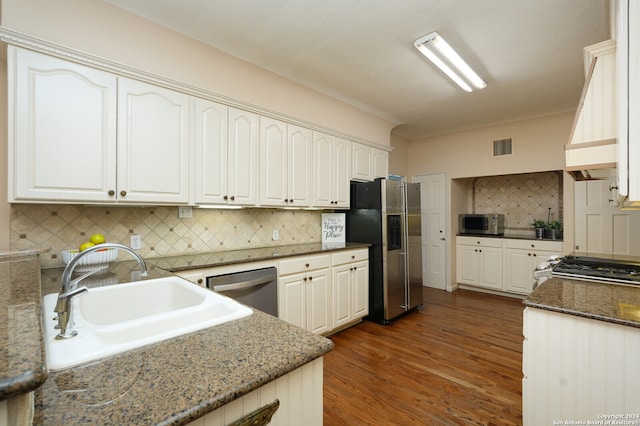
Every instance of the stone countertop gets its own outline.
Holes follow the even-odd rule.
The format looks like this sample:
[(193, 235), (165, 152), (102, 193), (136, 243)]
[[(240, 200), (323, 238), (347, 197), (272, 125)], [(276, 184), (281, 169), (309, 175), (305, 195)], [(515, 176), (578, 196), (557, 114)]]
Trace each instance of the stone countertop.
[(0, 359), (0, 401), (32, 391), (42, 385), (48, 376), (42, 334), (42, 326), (40, 314), (40, 262), (37, 252), (21, 253), (0, 253), (0, 323), (0, 348), (2, 355)]
[(523, 302), (526, 306), (579, 316), (634, 327), (640, 327), (640, 286), (616, 284), (577, 280), (554, 277), (545, 281), (532, 292)]
[(49, 374), (47, 381), (35, 393), (35, 413), (34, 424), (53, 425), (111, 424), (115, 425), (136, 424), (180, 425), (185, 424), (321, 356), (332, 349), (333, 343), (328, 339), (315, 335), (255, 309), (254, 314), (246, 318), (137, 349), (104, 360)]
[(558, 239), (536, 238), (534, 234), (529, 236), (514, 234), (492, 235), (472, 234), (463, 234), (459, 233), (455, 236), (472, 237), (491, 238), (510, 239), (514, 239), (536, 241), (541, 241), (558, 242), (562, 243), (564, 239), (560, 238)]
[[(35, 393), (35, 413), (34, 424), (157, 424), (176, 425), (185, 424), (325, 354), (333, 348), (333, 342), (254, 309), (250, 317), (147, 346), (112, 357), (46, 375), (46, 367), (43, 375), (44, 383)], [(169, 269), (175, 271), (282, 257), (358, 248), (367, 248), (368, 244), (347, 244), (338, 245), (311, 244), (170, 257), (147, 260), (150, 271), (149, 279), (170, 275)], [(115, 262), (109, 269), (86, 278), (83, 282), (88, 288), (137, 280), (138, 264), (134, 261)], [(41, 292), (36, 296), (39, 322), (39, 294), (59, 293), (63, 268), (40, 270)], [(38, 344), (42, 346), (42, 338), (39, 332)]]
[(266, 247), (260, 248), (193, 254), (167, 257), (145, 259), (148, 263), (165, 270), (173, 272), (250, 262), (310, 254), (318, 254), (336, 251), (370, 247), (370, 244), (364, 243), (313, 243), (306, 244)]

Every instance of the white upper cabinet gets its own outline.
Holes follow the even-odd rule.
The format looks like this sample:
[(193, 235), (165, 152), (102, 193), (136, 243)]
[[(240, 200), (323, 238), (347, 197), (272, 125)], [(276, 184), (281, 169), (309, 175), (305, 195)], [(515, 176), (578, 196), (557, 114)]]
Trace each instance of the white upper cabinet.
[(120, 78), (118, 84), (118, 148), (117, 167), (118, 197), (121, 201), (152, 203), (189, 203), (189, 109), (190, 99), (188, 95), (127, 78)]
[(372, 160), (372, 148), (368, 146), (356, 143), (352, 143), (352, 150), (353, 161), (352, 166), (352, 179), (362, 181), (367, 181), (372, 180), (373, 173)]
[(357, 143), (353, 143), (352, 152), (353, 152), (352, 179), (360, 181), (370, 181), (379, 177), (384, 178), (388, 177), (388, 152)]
[(319, 132), (313, 132), (313, 139), (313, 205), (317, 207), (340, 208), (349, 208), (350, 196), (351, 162), (351, 142)]
[(257, 118), (254, 114), (202, 99), (196, 98), (194, 107), (195, 123), (195, 177), (195, 203), (200, 204), (252, 205), (256, 203), (257, 127)]
[(108, 203), (181, 204), (189, 202), (189, 95), (124, 78), (70, 62), (9, 46), (10, 134), (9, 201), (90, 202)]
[(372, 149), (373, 179), (378, 178), (387, 178), (389, 173), (388, 170), (388, 160), (389, 156), (388, 152), (382, 150), (376, 149)]
[(117, 77), (104, 72), (48, 56), (8, 46), (9, 132), (9, 201), (38, 201), (43, 200), (107, 202), (115, 200), (116, 182), (116, 119)]
[(260, 117), (260, 205), (279, 207), (285, 206), (302, 207), (309, 207), (312, 202), (312, 132), (308, 129), (265, 117)]
[(634, 0), (618, 0), (617, 5), (616, 28), (617, 38), (616, 61), (618, 97), (618, 186), (618, 192), (622, 207), (640, 208), (640, 23), (640, 3)]

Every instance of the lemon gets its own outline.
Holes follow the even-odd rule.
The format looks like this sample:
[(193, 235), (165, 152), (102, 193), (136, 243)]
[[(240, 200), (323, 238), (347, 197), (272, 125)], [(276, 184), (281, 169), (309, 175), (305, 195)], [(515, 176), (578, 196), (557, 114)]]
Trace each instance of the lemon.
[(101, 234), (97, 233), (92, 235), (89, 240), (91, 243), (95, 244), (95, 245), (104, 243), (105, 242), (105, 238), (103, 234)]
[(79, 246), (79, 251), (81, 252), (91, 247), (95, 246), (94, 242), (88, 241)]

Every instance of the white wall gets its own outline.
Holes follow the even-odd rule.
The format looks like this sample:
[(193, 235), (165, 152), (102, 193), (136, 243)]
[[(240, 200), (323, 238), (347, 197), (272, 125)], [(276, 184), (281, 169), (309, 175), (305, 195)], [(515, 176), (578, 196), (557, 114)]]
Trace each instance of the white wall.
[(398, 135), (391, 133), (391, 145), (393, 149), (389, 154), (389, 173), (404, 176), (408, 176), (408, 149), (410, 141)]
[[(447, 239), (450, 243), (448, 249), (451, 262), (451, 281), (447, 288), (455, 288), (455, 236), (457, 232), (457, 214), (467, 209), (467, 196), (472, 180), (463, 178), (537, 172), (563, 169), (565, 161), (564, 146), (568, 141), (575, 114), (575, 111), (561, 114), (491, 126), (419, 140), (410, 141), (407, 151), (408, 176), (438, 173), (447, 173), (447, 192), (450, 196), (447, 209), (450, 213), (447, 226)], [(573, 228), (574, 202), (573, 181), (565, 172), (563, 197), (564, 223), (564, 251), (571, 251), (573, 246)], [(513, 154), (493, 158), (493, 140), (512, 138)]]
[(348, 105), (342, 102), (231, 56), (117, 8), (100, 0), (2, 0), (2, 26), (29, 35), (195, 86), (261, 107), (298, 118), (382, 145), (389, 145), (389, 134), (395, 124)]

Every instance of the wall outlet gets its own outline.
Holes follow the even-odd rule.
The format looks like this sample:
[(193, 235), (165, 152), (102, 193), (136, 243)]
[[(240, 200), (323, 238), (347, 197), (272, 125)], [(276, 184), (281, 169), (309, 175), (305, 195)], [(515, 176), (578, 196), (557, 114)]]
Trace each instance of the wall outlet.
[(272, 235), (272, 239), (273, 241), (277, 241), (279, 238), (279, 231), (276, 229), (274, 229)]
[(178, 215), (179, 218), (191, 218), (193, 217), (192, 208), (191, 206), (179, 206)]
[(141, 249), (141, 236), (136, 234), (134, 234), (130, 236), (131, 248), (137, 250)]

